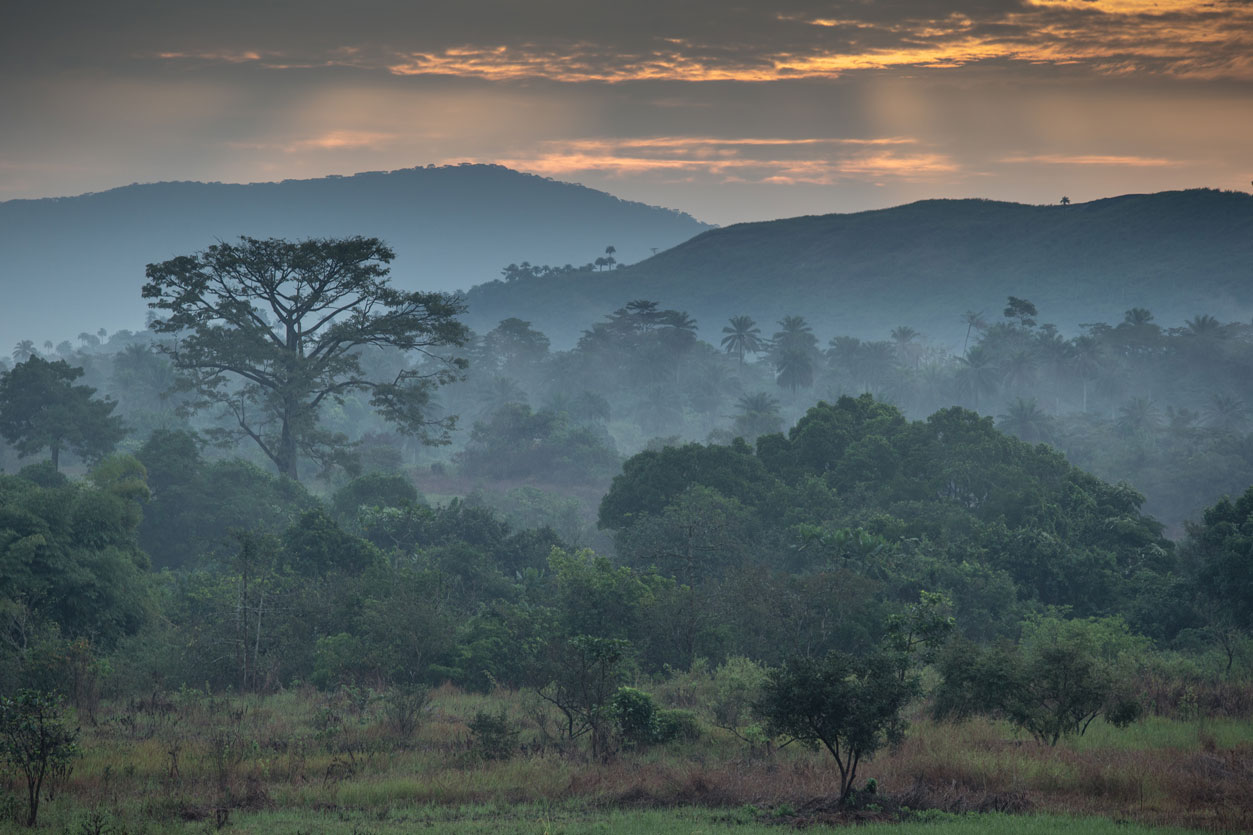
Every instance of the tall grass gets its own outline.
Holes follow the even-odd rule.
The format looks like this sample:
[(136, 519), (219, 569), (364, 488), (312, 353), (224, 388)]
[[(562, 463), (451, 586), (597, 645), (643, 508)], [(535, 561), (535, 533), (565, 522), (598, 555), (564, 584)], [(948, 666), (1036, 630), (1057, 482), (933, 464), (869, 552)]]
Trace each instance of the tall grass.
[[(435, 691), (411, 738), (394, 734), (385, 694), (355, 690), (326, 694), (308, 688), (267, 696), (227, 697), (190, 691), (100, 706), (97, 724), (82, 727), (83, 758), (41, 817), (48, 831), (135, 833), (232, 826), (234, 832), (402, 832), (407, 825), (444, 819), (458, 831), (752, 832), (772, 821), (819, 825), (848, 817), (830, 803), (838, 793), (838, 775), (827, 754), (792, 745), (776, 751), (749, 747), (725, 731), (706, 726), (701, 739), (592, 761), (584, 748), (557, 740), (548, 706), (526, 693), (499, 691), (484, 695), (443, 687)], [(1017, 736), (1005, 725), (980, 719), (959, 725), (941, 724), (916, 716), (904, 743), (863, 766), (862, 778), (876, 778), (878, 794), (860, 796), (856, 820), (906, 820), (928, 808), (942, 814), (1015, 812), (1013, 817), (950, 818), (924, 824), (927, 832), (1051, 832), (1066, 824), (1050, 816), (1097, 816), (1102, 823), (1082, 823), (1083, 831), (1102, 831), (1108, 821), (1240, 831), (1252, 828), (1253, 728), (1234, 719), (1180, 721), (1156, 716), (1124, 732), (1095, 723), (1086, 735), (1051, 748)], [(518, 749), (510, 759), (490, 760), (475, 750), (467, 724), (478, 711), (501, 712), (517, 729)], [(907, 821), (895, 833), (924, 831)], [(1121, 823), (1119, 833), (1141, 831)], [(8, 776), (9, 793), (20, 787)]]

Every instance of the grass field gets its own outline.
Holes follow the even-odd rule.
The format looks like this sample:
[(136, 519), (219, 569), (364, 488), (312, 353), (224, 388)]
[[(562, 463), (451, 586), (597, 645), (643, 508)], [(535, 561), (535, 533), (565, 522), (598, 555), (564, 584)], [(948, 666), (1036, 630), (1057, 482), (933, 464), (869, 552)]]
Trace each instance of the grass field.
[[(792, 746), (776, 751), (752, 749), (723, 730), (705, 727), (699, 739), (592, 761), (583, 748), (556, 739), (554, 719), (532, 694), (504, 692), (483, 696), (446, 687), (437, 690), (412, 734), (404, 733), (384, 696), (363, 691), (290, 691), (266, 697), (225, 697), (186, 692), (103, 706), (81, 719), (83, 752), (67, 782), (40, 811), (40, 830), (88, 835), (168, 832), (382, 833), (416, 831), (487, 832), (757, 833), (804, 825), (810, 831), (856, 822), (874, 833), (890, 826), (893, 835), (967, 833), (1158, 832), (1170, 826), (1213, 831), (1247, 831), (1253, 827), (1253, 723), (1233, 718), (1186, 722), (1154, 717), (1123, 731), (1095, 723), (1086, 735), (1051, 748), (1018, 736), (1003, 724), (981, 720), (950, 726), (915, 716), (905, 742), (862, 766), (858, 783), (874, 777), (879, 792), (860, 795), (853, 810), (835, 808), (839, 779), (828, 755)], [(517, 731), (514, 757), (491, 761), (476, 748), (466, 723), (478, 710), (504, 711)], [(24, 807), (24, 786), (9, 774), (8, 808)]]

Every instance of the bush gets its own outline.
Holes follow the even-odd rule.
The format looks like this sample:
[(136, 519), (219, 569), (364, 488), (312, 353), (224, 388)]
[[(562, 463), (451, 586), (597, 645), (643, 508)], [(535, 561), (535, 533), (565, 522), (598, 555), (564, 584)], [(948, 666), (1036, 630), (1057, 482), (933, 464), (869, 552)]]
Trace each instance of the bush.
[(417, 685), (400, 685), (389, 690), (384, 699), (384, 709), (386, 724), (398, 744), (409, 742), (417, 731), (430, 704), (430, 695), (428, 687)]
[(632, 687), (622, 687), (612, 697), (610, 708), (616, 723), (619, 735), (625, 746), (631, 748), (642, 748), (657, 741), (657, 708), (653, 697), (647, 693)]
[(699, 720), (693, 711), (681, 709), (663, 709), (656, 712), (654, 735), (655, 742), (663, 744), (674, 741), (692, 742), (698, 740), (701, 736), (701, 728)]
[(471, 734), (472, 750), (484, 759), (491, 760), (508, 760), (515, 754), (517, 749), (516, 739), (518, 732), (509, 720), (503, 706), (498, 714), (494, 714), (479, 710), (468, 724)]
[(622, 687), (615, 694), (610, 705), (621, 741), (626, 748), (642, 748), (655, 744), (662, 744), (674, 741), (692, 741), (700, 737), (700, 724), (695, 714), (691, 710), (675, 709), (658, 709), (652, 695), (632, 687)]

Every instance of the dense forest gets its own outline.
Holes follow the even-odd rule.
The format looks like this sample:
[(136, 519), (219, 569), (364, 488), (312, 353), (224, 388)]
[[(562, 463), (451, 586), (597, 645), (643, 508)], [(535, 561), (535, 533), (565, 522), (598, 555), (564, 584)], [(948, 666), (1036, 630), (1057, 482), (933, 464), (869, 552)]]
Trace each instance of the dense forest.
[(993, 304), (1008, 294), (1031, 298), (1066, 335), (1078, 334), (1085, 323), (1116, 322), (1126, 309), (1144, 306), (1173, 328), (1201, 311), (1246, 320), (1253, 314), (1253, 298), (1245, 278), (1253, 253), (1253, 197), (1241, 191), (1195, 190), (1126, 195), (1076, 204), (1031, 205), (988, 200), (926, 200), (881, 210), (787, 218), (716, 228), (612, 273), (543, 274), (530, 277), (508, 276), (470, 288), (468, 323), (484, 330), (510, 315), (530, 321), (562, 347), (574, 344), (584, 323), (635, 298), (658, 298), (699, 318), (703, 336), (712, 341), (725, 320), (747, 313), (766, 323), (803, 311), (817, 331), (874, 340), (903, 323), (920, 330), (945, 349), (954, 350), (965, 341), (961, 313)]
[[(702, 341), (690, 314), (640, 299), (587, 324), (576, 346), (561, 352), (525, 320), (509, 317), (480, 335), (466, 328), (459, 296), (394, 291), (385, 283), (392, 252), (375, 239), (289, 243), (247, 239), (147, 267), (150, 330), (82, 333), (75, 342), (17, 344), (0, 377), (0, 694), (0, 729), (11, 741), (33, 714), (53, 728), (64, 703), (104, 746), (125, 738), (168, 740), (168, 783), (183, 779), (173, 728), (135, 730), (160, 715), (207, 723), (213, 699), (301, 697), (331, 713), (312, 714), (328, 783), (364, 773), (342, 710), (401, 746), (429, 719), (431, 692), (499, 701), (458, 725), (480, 762), (539, 751), (594, 764), (721, 735), (760, 757), (796, 741), (829, 752), (840, 806), (872, 803), (860, 777), (877, 749), (905, 740), (906, 726), (985, 716), (1049, 747), (1098, 726), (1119, 729), (1143, 718), (1245, 720), (1253, 711), (1253, 436), (1249, 419), (1253, 326), (1199, 313), (1183, 327), (1162, 329), (1142, 307), (1065, 339), (1029, 299), (987, 300), (996, 313), (968, 313), (961, 353), (940, 351), (905, 324), (876, 340), (816, 332), (800, 313), (759, 325), (748, 311), (725, 322), (718, 345)], [(262, 765), (295, 755), (284, 745), (267, 754), (200, 753), (219, 768), (198, 790), (227, 815), (256, 801)], [(257, 302), (241, 303), (241, 288), (270, 268), (317, 292), (257, 282)], [(1204, 825), (1230, 824), (1238, 810), (1227, 794), (1207, 802)], [(532, 694), (524, 709), (500, 694)]]

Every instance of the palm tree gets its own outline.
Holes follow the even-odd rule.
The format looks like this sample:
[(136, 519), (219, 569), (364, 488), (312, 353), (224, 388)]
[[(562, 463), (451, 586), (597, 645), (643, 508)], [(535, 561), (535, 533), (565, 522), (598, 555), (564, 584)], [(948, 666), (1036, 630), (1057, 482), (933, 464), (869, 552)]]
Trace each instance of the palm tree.
[(760, 354), (766, 347), (760, 331), (753, 319), (746, 315), (732, 317), (729, 321), (729, 325), (722, 329), (723, 337), (720, 344), (727, 353), (736, 353), (741, 367), (746, 353)]
[(958, 389), (971, 398), (973, 408), (978, 411), (980, 394), (995, 394), (999, 386), (1001, 378), (989, 352), (981, 345), (976, 345), (961, 360), (961, 366), (957, 373)]
[(1046, 443), (1051, 440), (1053, 432), (1052, 419), (1039, 408), (1034, 398), (1027, 400), (1019, 397), (1008, 409), (1007, 414), (998, 416), (997, 427), (1029, 443)]
[(1206, 411), (1206, 423), (1217, 432), (1234, 434), (1240, 431), (1247, 422), (1248, 410), (1239, 399), (1231, 395), (1219, 393), (1212, 396), (1210, 404)]
[(661, 313), (659, 320), (661, 327), (658, 332), (659, 339), (669, 350), (676, 354), (684, 353), (692, 348), (697, 342), (696, 332), (697, 322), (686, 312), (674, 310), (666, 310)]
[(857, 365), (862, 378), (864, 391), (869, 391), (876, 386), (881, 389), (887, 384), (893, 372), (897, 367), (897, 356), (894, 344), (886, 341), (863, 342), (858, 353)]
[(915, 341), (921, 334), (911, 327), (902, 325), (892, 330), (890, 335), (895, 344), (899, 359), (904, 364), (911, 365), (916, 371), (921, 354), (921, 350)]
[(1160, 421), (1160, 416), (1157, 408), (1148, 397), (1138, 397), (1129, 401), (1120, 408), (1117, 423), (1118, 428), (1126, 435), (1149, 435), (1158, 428)]
[(1036, 378), (1036, 359), (1031, 353), (1025, 350), (1018, 350), (1005, 359), (1002, 364), (1002, 372), (1006, 386), (1012, 390), (1021, 390), (1034, 385)]
[(772, 347), (779, 352), (798, 351), (810, 352), (816, 350), (817, 340), (813, 333), (812, 328), (802, 316), (786, 316), (778, 322), (781, 329), (772, 336)]
[(794, 399), (798, 388), (803, 387), (807, 388), (813, 385), (814, 366), (810, 353), (801, 350), (793, 349), (777, 354), (775, 364), (778, 386), (790, 389)]
[(830, 340), (825, 354), (827, 371), (834, 387), (831, 391), (842, 393), (855, 387), (858, 381), (858, 359), (862, 342), (853, 336), (837, 336)]
[(782, 429), (782, 418), (779, 411), (779, 402), (765, 392), (741, 396), (736, 406), (738, 413), (734, 419), (733, 431), (738, 437), (755, 438), (760, 435), (778, 432)]
[(968, 325), (963, 347), (962, 355), (966, 354), (969, 339), (972, 328), (981, 331), (988, 327), (982, 312), (968, 311), (963, 316), (963, 321)]
[(1071, 366), (1081, 379), (1082, 385), (1082, 412), (1087, 413), (1088, 389), (1089, 383), (1096, 377), (1100, 370), (1099, 353), (1099, 342), (1090, 335), (1078, 336), (1072, 341), (1069, 355)]
[(1216, 336), (1221, 334), (1222, 330), (1222, 326), (1218, 319), (1208, 314), (1201, 314), (1188, 321), (1185, 323), (1187, 331), (1190, 335), (1200, 337)]
[(28, 339), (18, 342), (12, 352), (12, 356), (16, 364), (28, 361), (33, 356), (37, 354), (37, 350), (33, 341)]

